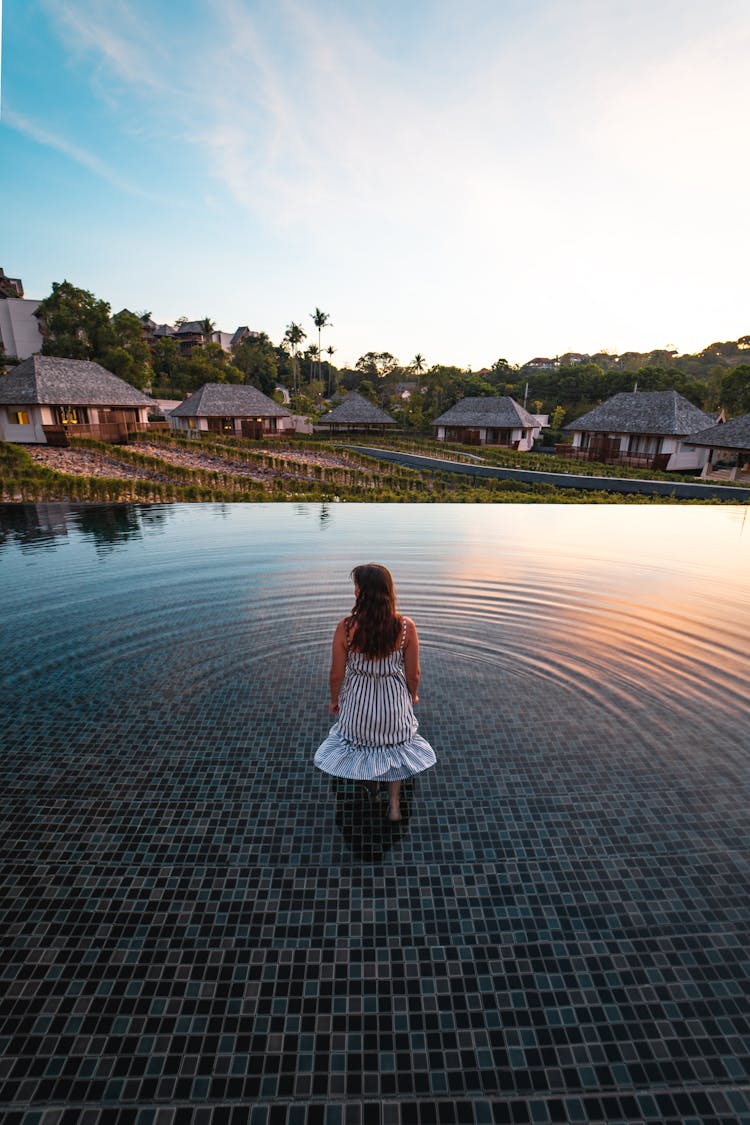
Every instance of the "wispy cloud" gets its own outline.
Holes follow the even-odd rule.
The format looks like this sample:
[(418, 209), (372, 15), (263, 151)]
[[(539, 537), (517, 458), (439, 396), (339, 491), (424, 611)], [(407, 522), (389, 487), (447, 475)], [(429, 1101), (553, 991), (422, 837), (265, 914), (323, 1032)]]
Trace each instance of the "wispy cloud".
[(116, 0), (104, 11), (100, 4), (87, 0), (74, 4), (67, 0), (43, 0), (46, 9), (58, 27), (69, 49), (77, 54), (94, 55), (97, 67), (126, 82), (130, 89), (161, 94), (164, 90), (163, 67), (158, 65), (159, 61), (166, 65), (169, 57), (145, 12), (140, 12), (126, 0)]
[[(482, 4), (484, 23), (472, 26), (469, 10), (463, 37), (452, 44), (454, 63), (442, 87), (431, 81), (424, 90), (409, 69), (410, 56), (384, 56), (343, 8), (281, 0), (270, 23), (238, 0), (222, 0), (213, 7), (217, 35), (201, 47), (200, 90), (193, 88), (192, 110), (204, 124), (201, 141), (213, 155), (215, 171), (238, 201), (285, 221), (311, 222), (318, 216), (390, 218), (393, 223), (425, 225), (467, 211), (510, 233), (498, 217), (545, 187), (552, 211), (557, 197), (574, 198), (573, 183), (592, 175), (599, 191), (605, 165), (647, 176), (657, 155), (709, 143), (716, 134), (727, 136), (740, 127), (740, 88), (731, 89), (730, 72), (747, 93), (747, 18), (730, 2), (697, 27), (694, 5), (668, 3), (661, 19), (642, 1), (607, 9), (586, 0), (566, 6), (540, 4), (520, 28), (506, 32)], [(449, 45), (435, 41), (426, 70), (440, 67), (436, 56)], [(482, 65), (478, 70), (470, 64), (475, 48)]]
[(346, 218), (390, 218), (391, 222), (424, 216), (427, 185), (430, 197), (444, 201), (466, 176), (470, 145), (466, 127), (461, 127), (458, 108), (445, 97), (437, 104), (419, 97), (400, 62), (380, 54), (342, 13), (312, 13), (309, 7), (289, 0), (280, 4), (276, 26), (264, 28), (239, 0), (226, 0), (214, 7), (218, 25), (226, 30), (204, 55), (204, 73), (221, 71), (220, 82), (206, 88), (204, 107), (207, 128), (202, 140), (215, 157), (217, 172), (236, 199), (250, 207), (271, 210), (279, 222), (314, 222), (336, 214), (339, 224)]
[[(750, 29), (746, 1), (653, 0), (531, 0), (501, 5), (484, 0), (467, 0), (459, 11), (445, 0), (415, 0), (418, 18), (398, 4), (353, 6), (337, 0), (213, 0), (211, 5), (187, 5), (179, 21), (170, 17), (171, 6), (137, 0), (43, 0), (70, 53), (71, 64), (85, 62), (95, 92), (111, 110), (113, 132), (140, 129), (151, 160), (167, 162), (170, 149), (192, 154), (196, 172), (185, 191), (234, 219), (239, 206), (260, 238), (295, 245), (310, 269), (356, 270), (360, 292), (400, 273), (416, 275), (433, 300), (424, 322), (433, 316), (434, 300), (452, 301), (475, 321), (493, 318), (502, 287), (505, 322), (527, 323), (541, 305), (551, 335), (566, 330), (565, 346), (586, 346), (575, 334), (586, 317), (611, 324), (616, 303), (600, 282), (603, 269), (614, 287), (626, 277), (623, 300), (644, 323), (655, 320), (659, 285), (642, 277), (646, 260), (685, 265), (695, 245), (728, 240), (743, 222), (750, 156), (741, 143), (749, 86)], [(86, 138), (64, 141), (48, 135), (43, 139), (114, 183), (124, 178), (87, 150)], [(714, 205), (717, 148), (731, 155), (731, 172), (721, 171), (721, 207)], [(618, 346), (615, 327), (596, 343)]]
[(80, 146), (66, 139), (57, 132), (53, 133), (28, 117), (18, 113), (8, 106), (4, 106), (3, 123), (37, 143), (55, 150), (122, 191), (154, 201), (159, 200), (158, 196), (123, 177), (95, 154)]
[(181, 42), (164, 51), (175, 29), (149, 23), (145, 10), (123, 0), (103, 13), (100, 5), (82, 0), (74, 5), (66, 0), (45, 0), (71, 52), (93, 57), (98, 93), (114, 101), (114, 84), (144, 107), (148, 131), (173, 130), (179, 140), (209, 155), (209, 169), (239, 203), (279, 225), (306, 223), (330, 212), (360, 216), (418, 217), (424, 213), (426, 182), (441, 199), (457, 190), (471, 158), (471, 130), (462, 120), (463, 96), (430, 104), (401, 64), (378, 51), (348, 15), (334, 6), (313, 11), (307, 4), (286, 0), (273, 6), (249, 5), (241, 0), (217, 0), (211, 7), (210, 34), (181, 32)]

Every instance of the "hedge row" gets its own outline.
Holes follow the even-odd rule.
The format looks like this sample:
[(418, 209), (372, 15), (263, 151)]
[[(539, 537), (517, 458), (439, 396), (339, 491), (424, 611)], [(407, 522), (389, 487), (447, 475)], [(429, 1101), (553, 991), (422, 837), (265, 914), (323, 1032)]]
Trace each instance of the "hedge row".
[(428, 474), (394, 467), (355, 483), (305, 479), (289, 480), (278, 477), (267, 483), (250, 482), (232, 474), (167, 465), (159, 458), (89, 439), (76, 439), (76, 443), (117, 458), (120, 462), (155, 469), (168, 479), (160, 481), (118, 479), (101, 476), (77, 476), (55, 471), (35, 462), (21, 446), (0, 442), (0, 497), (3, 501), (156, 502), (257, 502), (262, 501), (333, 502), (552, 503), (686, 503), (670, 498), (569, 489), (560, 490), (551, 485), (498, 480), (474, 484), (470, 479), (449, 473)]

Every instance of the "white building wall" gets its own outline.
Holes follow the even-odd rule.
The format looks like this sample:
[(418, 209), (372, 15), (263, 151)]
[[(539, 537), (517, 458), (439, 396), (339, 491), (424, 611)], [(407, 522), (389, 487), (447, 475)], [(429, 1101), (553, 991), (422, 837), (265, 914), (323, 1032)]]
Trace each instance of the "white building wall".
[(667, 466), (668, 470), (681, 471), (687, 471), (704, 468), (709, 456), (709, 447), (686, 446), (680, 441), (675, 439), (672, 444), (675, 446)]
[[(0, 407), (0, 440), (24, 444), (46, 444), (46, 438), (42, 426), (49, 423), (47, 416), (49, 412), (47, 408), (31, 405), (17, 405), (11, 404)], [(22, 410), (27, 412), (30, 420), (28, 425), (19, 425), (10, 421), (10, 414), (17, 410)]]
[(4, 352), (8, 356), (14, 356), (20, 360), (41, 351), (43, 342), (37, 318), (33, 315), (41, 302), (20, 298), (0, 299), (0, 335)]

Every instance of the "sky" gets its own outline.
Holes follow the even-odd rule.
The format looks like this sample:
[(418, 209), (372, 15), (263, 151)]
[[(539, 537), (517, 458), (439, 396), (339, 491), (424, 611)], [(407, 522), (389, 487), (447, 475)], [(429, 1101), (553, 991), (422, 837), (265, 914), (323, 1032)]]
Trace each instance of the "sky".
[(502, 357), (515, 364), (537, 356), (674, 347), (680, 354), (750, 333), (750, 145), (746, 142), (750, 97), (750, 7), (746, 0), (462, 0), (124, 0), (6, 0), (2, 7), (2, 101), (0, 119), (0, 266), (23, 281), (27, 298), (48, 295), (52, 282), (67, 279), (122, 309), (149, 310), (158, 322), (209, 317), (225, 332), (245, 323), (279, 341), (294, 320), (316, 341), (311, 312), (320, 307), (332, 320), (322, 339), (338, 366), (351, 365), (366, 351), (389, 351), (406, 364), (419, 352), (428, 361), (481, 370)]

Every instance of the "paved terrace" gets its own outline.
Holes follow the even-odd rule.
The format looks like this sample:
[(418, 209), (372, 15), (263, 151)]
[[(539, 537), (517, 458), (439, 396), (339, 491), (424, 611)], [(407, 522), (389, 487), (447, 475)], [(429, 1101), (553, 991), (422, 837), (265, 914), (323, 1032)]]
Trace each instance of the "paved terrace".
[(722, 486), (703, 483), (676, 482), (596, 476), (571, 473), (556, 473), (473, 464), (373, 447), (357, 445), (350, 448), (366, 455), (412, 468), (444, 473), (448, 472), (471, 476), (478, 480), (484, 478), (513, 480), (531, 483), (552, 485), (556, 487), (654, 495), (675, 496), (682, 499), (717, 499), (750, 504), (750, 489), (730, 485)]

